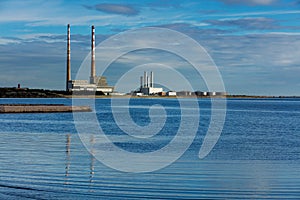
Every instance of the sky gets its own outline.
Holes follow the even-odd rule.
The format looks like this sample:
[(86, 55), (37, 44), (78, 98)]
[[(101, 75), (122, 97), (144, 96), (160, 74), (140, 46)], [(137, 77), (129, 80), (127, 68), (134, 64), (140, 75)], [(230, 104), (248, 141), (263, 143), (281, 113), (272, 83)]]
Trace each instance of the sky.
[[(107, 1), (101, 0), (87, 1), (57, 0), (53, 1), (41, 0), (0, 0), (0, 87), (16, 87), (19, 82), (22, 87), (65, 90), (66, 64), (66, 38), (67, 24), (71, 24), (71, 56), (72, 78), (76, 79), (76, 75), (84, 60), (90, 54), (90, 33), (91, 24), (96, 26), (96, 44), (100, 46), (103, 41), (123, 32), (148, 27), (167, 28), (183, 34), (194, 40), (202, 46), (214, 62), (222, 77), (226, 91), (231, 94), (260, 95), (300, 95), (300, 0), (294, 0), (180, 0), (157, 0)], [(165, 68), (160, 70), (160, 66), (168, 66), (175, 69), (190, 81), (194, 90), (207, 90), (205, 83), (196, 77), (192, 66), (178, 55), (159, 50), (147, 49), (142, 49), (127, 54), (115, 60), (104, 74), (110, 85), (116, 85), (121, 76), (136, 66), (146, 66), (150, 63), (157, 63), (152, 68), (156, 74), (164, 77), (168, 80), (168, 73)], [(123, 88), (115, 88), (120, 91), (135, 89), (139, 84), (139, 77), (132, 77), (132, 82)], [(106, 50), (97, 54), (97, 71), (101, 71), (101, 58), (108, 56)], [(182, 90), (180, 82), (169, 79), (173, 82), (171, 90)], [(197, 53), (190, 48), (190, 54)], [(174, 37), (174, 43), (183, 41), (177, 41)], [(144, 41), (152, 39), (146, 37)]]

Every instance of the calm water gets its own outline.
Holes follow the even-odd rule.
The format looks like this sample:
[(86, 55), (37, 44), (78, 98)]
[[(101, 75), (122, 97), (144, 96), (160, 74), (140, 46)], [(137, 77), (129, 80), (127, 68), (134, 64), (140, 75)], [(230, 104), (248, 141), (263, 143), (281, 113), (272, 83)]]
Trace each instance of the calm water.
[[(204, 159), (200, 160), (197, 156), (210, 119), (210, 103), (208, 99), (203, 99), (198, 101), (201, 109), (200, 120), (200, 127), (193, 143), (185, 154), (173, 164), (160, 170), (149, 173), (123, 173), (107, 167), (93, 157), (86, 149), (82, 143), (75, 128), (72, 113), (48, 114), (0, 114), (0, 199), (127, 199), (141, 198), (146, 199), (242, 199), (248, 198), (259, 199), (266, 198), (271, 199), (280, 198), (300, 199), (300, 99), (229, 99), (227, 103), (227, 114), (224, 128), (221, 137), (211, 153)], [(100, 124), (103, 129), (116, 145), (128, 151), (143, 153), (159, 149), (166, 145), (174, 136), (180, 120), (180, 112), (179, 105), (176, 99), (134, 99), (130, 101), (130, 112), (133, 119), (138, 125), (147, 125), (150, 121), (148, 110), (149, 105), (160, 104), (166, 107), (167, 118), (165, 126), (161, 133), (147, 141), (124, 139), (124, 134), (114, 122), (110, 110), (110, 99), (96, 99), (96, 116), (101, 120)], [(57, 103), (72, 104), (71, 100), (67, 99), (0, 99), (0, 103)]]

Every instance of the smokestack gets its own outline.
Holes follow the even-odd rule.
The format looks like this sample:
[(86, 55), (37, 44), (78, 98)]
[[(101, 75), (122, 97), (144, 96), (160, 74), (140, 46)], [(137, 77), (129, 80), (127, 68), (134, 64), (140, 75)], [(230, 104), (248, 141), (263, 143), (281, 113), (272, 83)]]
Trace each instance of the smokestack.
[(141, 76), (140, 79), (140, 88), (143, 88), (143, 76)]
[(154, 80), (153, 75), (153, 71), (151, 71), (150, 76), (150, 87), (154, 87), (153, 78)]
[(147, 76), (147, 89), (149, 86), (149, 76)]
[(95, 84), (96, 73), (95, 72), (95, 30), (94, 25), (92, 25), (91, 30), (92, 31), (91, 34), (92, 34), (91, 37), (91, 71), (90, 82), (91, 84)]
[(68, 92), (69, 87), (68, 89), (68, 81), (72, 80), (71, 79), (71, 55), (70, 40), (70, 24), (68, 24), (67, 27), (67, 66), (66, 81), (66, 89)]
[(144, 71), (144, 87), (147, 87), (147, 73), (148, 72)]

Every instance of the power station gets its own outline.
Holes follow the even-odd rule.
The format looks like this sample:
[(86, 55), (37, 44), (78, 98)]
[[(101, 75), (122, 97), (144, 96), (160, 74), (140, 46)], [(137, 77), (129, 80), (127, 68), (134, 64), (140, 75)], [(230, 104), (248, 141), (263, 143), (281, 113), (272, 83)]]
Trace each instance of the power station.
[(148, 77), (146, 70), (144, 73), (144, 78), (142, 75), (140, 78), (140, 90), (139, 92), (145, 95), (154, 95), (159, 93), (163, 91), (163, 88), (155, 88), (154, 85), (154, 74), (151, 70), (150, 75), (150, 77)]
[(93, 25), (91, 28), (91, 72), (89, 81), (87, 80), (72, 80), (71, 77), (71, 41), (70, 24), (68, 24), (67, 27), (67, 63), (66, 84), (66, 91), (73, 92), (102, 92), (107, 95), (108, 95), (114, 92), (114, 86), (108, 86), (106, 79), (106, 77), (102, 76), (96, 76), (96, 72), (95, 51), (95, 28)]
[[(95, 94), (99, 93), (107, 95), (116, 95), (119, 93), (114, 93), (114, 86), (109, 86), (107, 83), (106, 77), (102, 76), (96, 76), (96, 63), (95, 59), (96, 55), (95, 48), (95, 28), (93, 24), (91, 27), (91, 58), (90, 75), (89, 80), (81, 80), (71, 80), (71, 38), (70, 23), (67, 26), (67, 48), (66, 79), (66, 91), (71, 92), (76, 92), (76, 94)], [(225, 96), (228, 94), (225, 92), (204, 92), (198, 91), (194, 92), (186, 91), (181, 91), (177, 92), (173, 91), (164, 92), (162, 88), (158, 88), (154, 87), (154, 74), (151, 70), (149, 77), (147, 72), (145, 71), (143, 76), (140, 77), (140, 88), (137, 90), (132, 92), (131, 95), (142, 96), (190, 96), (194, 95), (199, 96)]]

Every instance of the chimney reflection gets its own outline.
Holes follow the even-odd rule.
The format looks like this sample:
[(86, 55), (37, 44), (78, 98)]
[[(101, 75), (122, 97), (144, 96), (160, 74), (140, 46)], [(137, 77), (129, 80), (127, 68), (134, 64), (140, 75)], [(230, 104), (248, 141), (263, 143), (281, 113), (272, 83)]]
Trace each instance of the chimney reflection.
[[(66, 136), (66, 140), (65, 145), (66, 145), (65, 150), (65, 180), (64, 184), (69, 184), (69, 180), (71, 161), (71, 134), (67, 134)], [(95, 167), (94, 169), (95, 161), (94, 153), (95, 153), (94, 147), (95, 143), (95, 138), (93, 134), (90, 138), (91, 151), (90, 152), (90, 164), (89, 169), (90, 167), (89, 174), (89, 182), (92, 183), (93, 183), (94, 180), (93, 180), (95, 172)]]
[(91, 148), (90, 157), (90, 183), (94, 182), (93, 181), (94, 173), (94, 166), (95, 160), (94, 153), (94, 149), (95, 139), (93, 134), (90, 139)]
[(69, 172), (71, 161), (70, 157), (71, 155), (70, 156), (71, 151), (70, 153), (71, 143), (71, 134), (67, 134), (66, 137), (66, 160), (65, 175), (66, 179), (65, 184), (68, 184), (67, 177), (69, 176)]

